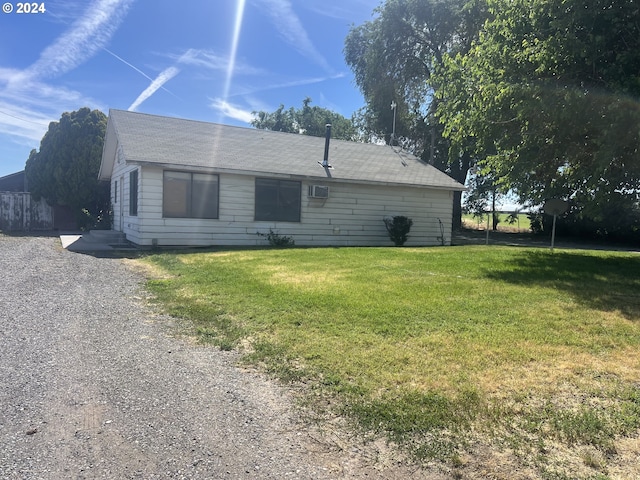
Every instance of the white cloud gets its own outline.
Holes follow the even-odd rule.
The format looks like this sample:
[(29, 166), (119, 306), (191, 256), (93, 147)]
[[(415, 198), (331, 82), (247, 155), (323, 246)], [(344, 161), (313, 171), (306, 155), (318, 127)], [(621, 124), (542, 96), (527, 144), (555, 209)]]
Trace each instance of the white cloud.
[[(190, 49), (181, 55), (170, 55), (169, 58), (182, 65), (191, 66), (213, 71), (227, 72), (230, 62), (230, 57), (219, 55), (212, 51), (199, 49)], [(264, 69), (256, 68), (236, 60), (234, 72), (238, 74), (249, 75), (263, 75), (267, 73)]]
[(255, 87), (246, 87), (229, 96), (231, 97), (245, 95), (249, 95), (265, 91), (309, 85), (325, 82), (325, 81), (339, 79), (344, 77), (345, 73), (339, 73), (334, 75), (323, 77), (314, 77), (288, 81), (289, 82), (276, 83), (268, 85), (262, 85)]
[(126, 14), (132, 0), (97, 0), (89, 5), (82, 16), (63, 34), (41, 52), (39, 59), (19, 75), (19, 80), (45, 78), (54, 78), (74, 69), (93, 56), (108, 43)]
[[(109, 42), (134, 0), (105, 0), (81, 1), (65, 0), (47, 9), (52, 19), (64, 25), (63, 33), (42, 50), (37, 60), (25, 69), (0, 68), (0, 139), (8, 151), (27, 152), (33, 148), (37, 148), (52, 121), (58, 121), (63, 112), (76, 110), (80, 105), (105, 111), (105, 106), (81, 92), (51, 82), (51, 80), (71, 71), (91, 58)], [(1, 168), (21, 168), (19, 160), (3, 158)], [(12, 153), (19, 156), (23, 153)]]
[[(36, 146), (46, 131), (50, 122), (59, 120), (62, 112), (77, 109), (78, 105), (86, 105), (92, 108), (102, 108), (97, 102), (77, 91), (61, 86), (46, 83), (42, 80), (56, 77), (72, 70), (93, 56), (108, 42), (118, 27), (133, 0), (97, 0), (88, 5), (84, 2), (75, 4), (76, 20), (54, 41), (42, 51), (38, 59), (24, 70), (0, 68), (0, 83), (6, 88), (0, 88), (0, 133), (8, 135), (18, 144), (32, 143)], [(82, 15), (77, 19), (77, 11), (84, 7)]]
[(226, 71), (229, 59), (227, 58), (205, 50), (193, 49), (187, 49), (185, 53), (179, 56), (171, 56), (175, 61), (185, 65), (199, 67), (211, 70), (222, 71)]
[(212, 99), (211, 107), (226, 117), (241, 121), (246, 123), (250, 123), (254, 118), (253, 114), (251, 112), (236, 105), (231, 104), (225, 100), (220, 98)]
[[(50, 122), (59, 120), (61, 113), (77, 109), (80, 104), (100, 109), (104, 108), (98, 102), (76, 91), (31, 80), (11, 89), (0, 89), (0, 133), (11, 135), (18, 143), (23, 144), (27, 143), (36, 147), (46, 131)], [(6, 71), (0, 71), (0, 82), (2, 81)]]
[(0, 101), (0, 134), (5, 134), (20, 138), (20, 143), (36, 146), (42, 138), (47, 129), (51, 119), (46, 115), (40, 112), (28, 109), (19, 109), (14, 105)]
[(259, 4), (270, 17), (274, 25), (284, 40), (296, 49), (303, 55), (316, 63), (328, 72), (332, 72), (333, 70), (325, 58), (312, 43), (300, 19), (294, 11), (290, 0), (260, 0)]
[(138, 97), (131, 105), (128, 109), (130, 111), (135, 111), (143, 102), (149, 98), (159, 89), (167, 82), (177, 75), (180, 71), (177, 67), (171, 66), (160, 73), (152, 82)]

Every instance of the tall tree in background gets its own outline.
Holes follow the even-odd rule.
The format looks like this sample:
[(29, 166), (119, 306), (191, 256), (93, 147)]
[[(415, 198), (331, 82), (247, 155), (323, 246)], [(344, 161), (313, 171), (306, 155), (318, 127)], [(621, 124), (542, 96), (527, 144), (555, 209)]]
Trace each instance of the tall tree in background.
[[(383, 138), (391, 144), (394, 111), (390, 108), (392, 101), (397, 105), (395, 139), (400, 138), (402, 146), (464, 183), (473, 158), (473, 148), (456, 142), (454, 150), (450, 141), (443, 137), (443, 128), (435, 115), (440, 97), (435, 94), (443, 87), (433, 74), (442, 67), (446, 54), (466, 54), (477, 37), (486, 16), (485, 0), (388, 0), (376, 10), (377, 18), (351, 29), (345, 41), (345, 58), (355, 75), (356, 82), (366, 100), (366, 107), (359, 113), (358, 124), (369, 136)], [(454, 200), (454, 226), (461, 226), (461, 196), (458, 192)]]
[(63, 205), (71, 207), (78, 216), (78, 220), (82, 219), (84, 210), (95, 216), (109, 208), (109, 186), (98, 182), (98, 171), (100, 166), (107, 121), (105, 114), (97, 110), (92, 111), (85, 107), (77, 111), (63, 113), (59, 121), (50, 123), (49, 128), (41, 141), (39, 151), (32, 150), (26, 164), (25, 172), (30, 190), (35, 199), (43, 198), (51, 205)]
[(551, 197), (572, 199), (572, 216), (575, 221), (589, 223), (593, 229), (609, 232), (640, 231), (640, 107), (640, 4), (635, 0), (489, 0), (490, 19), (485, 26), (478, 43), (469, 51), (445, 57), (445, 66), (436, 80), (445, 87), (438, 92), (440, 116), (445, 125), (445, 133), (454, 145), (465, 145), (470, 136), (476, 140), (476, 155), (484, 159), (481, 167), (494, 173), (502, 189), (516, 192), (522, 201), (536, 205)]
[(252, 112), (255, 118), (251, 121), (251, 125), (259, 129), (284, 132), (287, 133), (300, 133), (300, 128), (296, 120), (296, 111), (292, 106), (287, 110), (284, 109), (284, 105), (281, 104), (278, 109), (273, 112), (257, 111)]
[(332, 138), (347, 140), (357, 140), (357, 132), (352, 121), (333, 111), (320, 107), (310, 105), (312, 100), (308, 97), (303, 100), (302, 108), (296, 110), (291, 106), (287, 111), (282, 104), (276, 111), (270, 113), (262, 111), (253, 112), (254, 118), (251, 123), (254, 128), (291, 133), (298, 133), (313, 136), (324, 136), (326, 131), (326, 124), (332, 124)]

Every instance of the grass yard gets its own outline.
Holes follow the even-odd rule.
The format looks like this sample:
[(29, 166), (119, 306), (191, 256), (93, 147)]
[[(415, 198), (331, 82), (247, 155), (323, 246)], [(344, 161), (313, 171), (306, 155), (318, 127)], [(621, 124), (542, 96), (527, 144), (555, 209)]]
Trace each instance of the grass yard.
[[(509, 213), (499, 213), (500, 222), (497, 228), (498, 230), (514, 232), (530, 232), (531, 228), (531, 224), (527, 214), (521, 213), (516, 216), (518, 217), (512, 219)], [(471, 214), (463, 214), (462, 219), (463, 225), (467, 228), (486, 230), (487, 220), (487, 215), (480, 217), (476, 217)]]
[(148, 286), (170, 314), (190, 320), (199, 339), (225, 349), (240, 348), (247, 362), (261, 365), (282, 380), (306, 386), (308, 398), (330, 399), (331, 408), (352, 421), (355, 428), (385, 436), (423, 462), (439, 462), (461, 479), (482, 469), (493, 478), (517, 478), (512, 472), (525, 472), (523, 478), (640, 478), (640, 254), (601, 251), (549, 250), (506, 247), (469, 246), (428, 248), (302, 248), (154, 254), (142, 260), (157, 272)]

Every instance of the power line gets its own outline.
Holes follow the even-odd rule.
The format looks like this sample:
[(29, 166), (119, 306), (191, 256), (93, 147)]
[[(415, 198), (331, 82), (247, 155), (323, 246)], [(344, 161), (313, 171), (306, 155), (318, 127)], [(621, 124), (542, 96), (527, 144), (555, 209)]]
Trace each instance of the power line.
[(48, 126), (49, 125), (44, 123), (38, 122), (34, 122), (36, 121), (29, 120), (15, 116), (0, 110), (0, 114), (3, 114), (9, 117), (22, 121), (38, 125), (44, 126)]

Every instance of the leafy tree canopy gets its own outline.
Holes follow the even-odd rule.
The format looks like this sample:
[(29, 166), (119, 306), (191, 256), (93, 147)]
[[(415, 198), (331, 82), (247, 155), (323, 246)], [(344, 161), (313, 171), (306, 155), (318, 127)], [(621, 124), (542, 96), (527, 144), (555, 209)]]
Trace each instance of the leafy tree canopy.
[(333, 111), (317, 106), (310, 106), (312, 100), (308, 97), (303, 100), (302, 108), (296, 110), (291, 106), (287, 111), (282, 104), (275, 112), (268, 112), (260, 111), (252, 113), (256, 117), (250, 122), (254, 128), (323, 137), (326, 131), (326, 124), (332, 124), (332, 137), (345, 140), (357, 140), (357, 132), (352, 121)]
[(368, 103), (366, 108), (371, 120), (369, 127), (376, 134), (382, 133), (390, 135), (392, 126), (392, 112), (389, 106), (393, 100), (398, 104), (398, 115), (396, 128), (402, 135), (415, 136), (416, 119), (425, 120), (430, 109), (433, 93), (439, 86), (432, 81), (432, 74), (440, 67), (447, 52), (467, 51), (476, 37), (485, 15), (483, 11), (484, 2), (464, 0), (388, 0), (376, 10), (376, 18), (350, 30), (345, 42), (345, 60), (354, 72), (356, 82)]
[[(435, 95), (443, 86), (434, 75), (442, 66), (447, 54), (466, 53), (477, 37), (486, 16), (485, 0), (387, 0), (376, 11), (375, 19), (352, 28), (346, 39), (344, 52), (346, 62), (354, 72), (356, 82), (366, 101), (366, 105), (357, 116), (358, 127), (368, 135), (384, 139), (390, 144), (394, 121), (394, 111), (390, 108), (392, 101), (397, 105), (395, 124), (395, 139), (404, 147), (464, 183), (472, 160), (469, 148), (460, 148), (452, 154), (450, 140), (443, 137), (443, 129), (435, 115), (436, 107), (442, 98)], [(454, 221), (459, 226), (461, 217), (460, 195), (456, 195), (454, 202)]]
[[(469, 51), (446, 55), (436, 80), (443, 88), (438, 91), (438, 112), (445, 127), (445, 135), (460, 148), (469, 147), (469, 137), (474, 139), (476, 155), (481, 158), (484, 171), (491, 174), (502, 189), (516, 192), (523, 201), (538, 205), (551, 196), (573, 200), (573, 213), (612, 229), (613, 211), (629, 225), (626, 213), (637, 211), (640, 188), (640, 76), (640, 4), (634, 0), (488, 0), (490, 16), (478, 41)], [(636, 227), (640, 226), (636, 214)]]
[(107, 121), (105, 114), (97, 110), (92, 111), (85, 107), (77, 111), (63, 113), (59, 121), (50, 123), (49, 128), (41, 141), (39, 151), (32, 150), (26, 164), (25, 171), (30, 191), (36, 199), (43, 197), (51, 205), (67, 205), (79, 214), (83, 208), (94, 214), (109, 207), (109, 187), (99, 183), (98, 176), (102, 153)]

